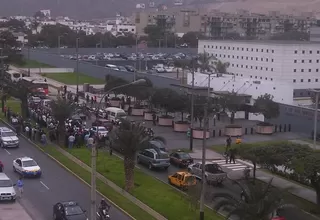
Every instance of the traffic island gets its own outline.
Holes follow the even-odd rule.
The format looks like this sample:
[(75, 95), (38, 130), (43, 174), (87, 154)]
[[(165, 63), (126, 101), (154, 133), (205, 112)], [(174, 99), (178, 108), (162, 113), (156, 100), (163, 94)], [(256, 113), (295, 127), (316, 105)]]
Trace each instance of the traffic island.
[(169, 115), (163, 115), (159, 117), (158, 125), (162, 126), (171, 127), (172, 127), (173, 123), (173, 119), (175, 118)]
[(134, 116), (143, 116), (145, 111), (145, 108), (141, 107), (134, 107), (133, 109), (132, 107), (131, 115)]
[(112, 107), (120, 107), (121, 100), (119, 99), (121, 98), (115, 97), (114, 97), (110, 99), (109, 102)]
[(186, 132), (188, 131), (190, 127), (190, 123), (186, 121), (175, 121), (174, 124), (174, 131), (177, 132)]
[(258, 134), (268, 135), (272, 135), (274, 132), (275, 127), (274, 126), (273, 124), (262, 122), (263, 123), (258, 123), (255, 128), (255, 132)]
[(242, 126), (240, 125), (231, 124), (233, 125), (229, 125), (225, 126), (224, 135), (227, 136), (234, 137), (241, 136), (243, 135)]

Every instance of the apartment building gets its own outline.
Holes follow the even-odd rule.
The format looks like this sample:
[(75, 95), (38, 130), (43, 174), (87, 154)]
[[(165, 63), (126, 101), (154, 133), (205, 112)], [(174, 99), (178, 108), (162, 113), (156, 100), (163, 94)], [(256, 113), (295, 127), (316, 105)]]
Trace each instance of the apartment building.
[(144, 28), (149, 25), (160, 25), (168, 31), (174, 32), (178, 34), (181, 33), (185, 33), (193, 31), (200, 32), (201, 28), (201, 16), (206, 12), (201, 9), (181, 9), (174, 8), (160, 11), (158, 10), (153, 10), (139, 11), (134, 14), (132, 19), (136, 26), (136, 31), (138, 35), (145, 35)]
[(239, 41), (217, 40), (200, 40), (198, 46), (198, 53), (207, 53), (212, 56), (214, 56), (223, 62), (229, 62), (230, 65), (227, 71), (237, 77), (243, 78), (247, 78), (255, 80), (262, 80), (271, 82), (276, 81), (286, 82), (292, 84), (294, 89), (301, 89), (320, 88), (320, 44), (316, 42), (309, 42), (303, 41), (299, 42), (291, 41)]

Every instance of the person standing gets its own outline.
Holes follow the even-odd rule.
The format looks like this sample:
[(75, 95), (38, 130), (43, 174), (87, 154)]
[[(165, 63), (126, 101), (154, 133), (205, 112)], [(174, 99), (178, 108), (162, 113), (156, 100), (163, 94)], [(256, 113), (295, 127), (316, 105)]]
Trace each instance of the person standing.
[(87, 141), (87, 147), (90, 148), (93, 146), (94, 142), (93, 134), (92, 136), (91, 134)]
[(71, 149), (72, 149), (73, 146), (75, 141), (75, 136), (73, 134), (69, 134), (71, 135), (68, 137), (68, 148)]
[(24, 187), (24, 183), (21, 176), (20, 178), (19, 176), (19, 180), (17, 182), (17, 186), (19, 193), (19, 197), (22, 198), (23, 193), (24, 189), (23, 191)]

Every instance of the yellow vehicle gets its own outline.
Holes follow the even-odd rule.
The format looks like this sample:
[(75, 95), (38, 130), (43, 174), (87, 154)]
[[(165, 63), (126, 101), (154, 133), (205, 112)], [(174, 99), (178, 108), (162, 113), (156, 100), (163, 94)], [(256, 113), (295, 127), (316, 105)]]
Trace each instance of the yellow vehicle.
[(195, 186), (197, 184), (196, 177), (190, 173), (188, 172), (176, 172), (175, 174), (168, 176), (168, 180), (169, 184), (170, 184), (183, 189), (186, 189), (191, 186)]

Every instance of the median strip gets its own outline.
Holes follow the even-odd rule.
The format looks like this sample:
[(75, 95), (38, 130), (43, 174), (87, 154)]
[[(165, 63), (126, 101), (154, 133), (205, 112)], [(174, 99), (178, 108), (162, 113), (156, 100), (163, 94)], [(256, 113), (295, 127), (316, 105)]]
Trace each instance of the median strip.
[[(197, 215), (197, 211), (190, 209), (191, 205), (191, 201), (187, 199), (185, 195), (166, 184), (160, 181), (138, 169), (135, 169), (135, 187), (131, 194), (154, 210), (166, 217), (168, 219), (175, 219), (194, 220)], [(123, 161), (115, 156), (110, 156), (107, 152), (99, 151), (97, 159), (97, 172), (99, 173), (98, 178), (102, 176), (108, 179), (117, 185), (123, 188), (125, 183)], [(73, 161), (78, 163), (80, 159), (84, 164), (81, 166), (86, 166), (91, 170), (90, 166), (91, 162), (91, 157), (87, 149), (79, 148), (81, 149), (76, 149), (68, 150), (69, 153), (76, 157)], [(212, 220), (221, 220), (225, 218), (210, 209), (206, 208), (205, 213), (205, 219)]]

